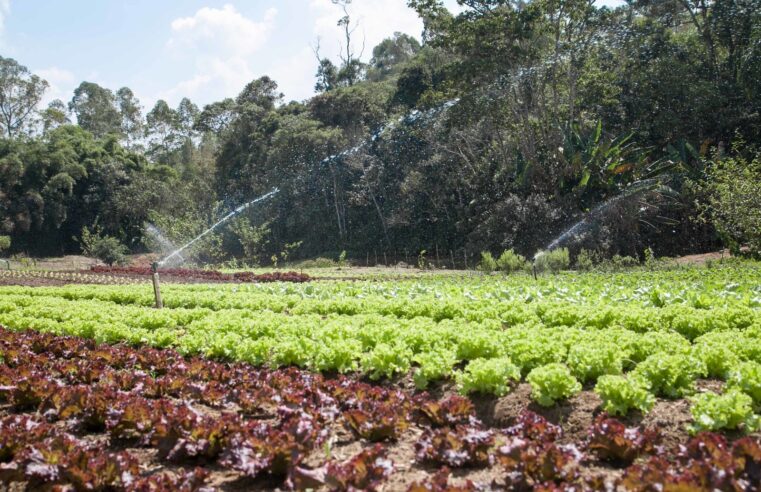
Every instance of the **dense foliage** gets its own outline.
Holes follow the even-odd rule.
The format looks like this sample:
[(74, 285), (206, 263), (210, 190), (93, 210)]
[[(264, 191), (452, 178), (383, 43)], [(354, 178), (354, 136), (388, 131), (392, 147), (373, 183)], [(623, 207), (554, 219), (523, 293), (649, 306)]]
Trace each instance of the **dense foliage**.
[[(46, 109), (35, 107), (48, 85), (12, 59), (0, 58), (0, 125), (6, 138), (0, 142), (0, 233), (12, 236), (14, 252), (53, 254), (76, 251), (83, 226), (97, 225), (134, 251), (148, 246), (159, 249), (188, 240), (234, 207), (278, 186), (280, 195), (239, 217), (231, 226), (198, 242), (194, 256), (203, 261), (220, 261), (235, 256), (253, 264), (267, 261), (293, 243), (304, 242), (291, 258), (348, 251), (350, 257), (408, 259), (422, 250), (473, 267), (478, 252), (510, 250), (529, 257), (585, 214), (591, 218), (580, 239), (567, 246), (638, 256), (649, 246), (659, 255), (698, 250), (718, 245), (713, 225), (732, 245), (757, 241), (757, 169), (754, 144), (761, 138), (760, 0), (704, 1), (631, 1), (616, 9), (598, 8), (589, 0), (558, 1), (463, 0), (464, 11), (454, 17), (435, 0), (409, 0), (426, 24), (422, 42), (399, 32), (373, 49), (369, 64), (359, 58), (349, 36), (340, 61), (320, 58), (316, 76), (317, 95), (306, 101), (285, 103), (274, 81), (265, 76), (248, 83), (238, 95), (200, 108), (185, 98), (175, 108), (161, 100), (143, 116), (140, 103), (128, 87), (113, 91), (88, 81), (78, 86), (70, 102), (55, 101)], [(519, 269), (521, 261), (505, 257), (499, 268)], [(349, 5), (340, 26), (354, 26)], [(145, 234), (147, 220), (164, 234)]]

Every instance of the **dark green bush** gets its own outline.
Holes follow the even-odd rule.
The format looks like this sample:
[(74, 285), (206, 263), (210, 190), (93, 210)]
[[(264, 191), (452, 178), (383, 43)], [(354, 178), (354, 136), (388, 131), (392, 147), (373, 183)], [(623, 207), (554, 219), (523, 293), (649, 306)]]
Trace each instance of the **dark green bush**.
[(83, 227), (82, 235), (80, 239), (83, 254), (89, 257), (98, 259), (107, 264), (107, 265), (122, 264), (126, 263), (126, 256), (129, 251), (127, 247), (121, 243), (118, 239), (112, 236), (102, 235), (100, 229), (96, 227), (93, 231)]

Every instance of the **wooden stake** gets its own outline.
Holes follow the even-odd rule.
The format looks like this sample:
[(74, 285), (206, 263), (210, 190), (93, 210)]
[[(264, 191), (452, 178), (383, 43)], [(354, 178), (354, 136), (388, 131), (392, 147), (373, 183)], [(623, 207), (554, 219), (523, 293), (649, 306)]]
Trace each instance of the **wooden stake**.
[(157, 272), (158, 266), (156, 262), (152, 266), (153, 273), (152, 274), (152, 280), (154, 289), (155, 299), (155, 309), (163, 309), (163, 303), (160, 291), (159, 273)]

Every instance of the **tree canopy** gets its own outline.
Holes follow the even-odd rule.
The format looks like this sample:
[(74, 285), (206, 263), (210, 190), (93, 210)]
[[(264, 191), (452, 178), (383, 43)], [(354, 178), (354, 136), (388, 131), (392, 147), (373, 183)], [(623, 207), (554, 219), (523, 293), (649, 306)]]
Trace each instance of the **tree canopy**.
[(296, 243), (295, 256), (331, 255), (344, 250), (362, 258), (371, 251), (396, 256), (441, 249), (459, 257), (483, 250), (510, 249), (529, 256), (581, 218), (595, 217), (574, 246), (595, 249), (604, 254), (640, 254), (648, 247), (660, 254), (680, 254), (718, 246), (721, 240), (748, 241), (746, 231), (755, 219), (735, 216), (744, 202), (728, 212), (717, 209), (724, 196), (733, 196), (732, 168), (745, 180), (759, 179), (755, 143), (761, 139), (761, 1), (633, 0), (616, 9), (598, 8), (592, 0), (461, 0), (464, 11), (454, 16), (437, 0), (409, 0), (426, 27), (421, 40), (396, 32), (366, 54), (346, 1), (337, 2), (345, 14), (336, 22), (344, 34), (341, 55), (333, 60), (321, 56), (316, 44), (316, 95), (305, 101), (285, 102), (276, 81), (264, 75), (248, 83), (238, 95), (200, 107), (185, 97), (175, 108), (161, 99), (147, 113), (127, 86), (115, 91), (83, 81), (67, 106), (59, 100), (38, 108), (47, 83), (10, 58), (0, 58), (0, 117), (5, 137), (0, 143), (0, 234), (12, 237), (12, 249), (33, 253), (73, 251), (82, 228), (95, 224), (136, 251), (153, 244), (145, 234), (146, 221), (158, 225), (173, 241), (184, 242), (231, 209), (276, 187), (281, 190), (277, 197), (244, 214), (233, 226), (208, 237), (202, 248), (207, 261), (239, 257), (258, 263)]

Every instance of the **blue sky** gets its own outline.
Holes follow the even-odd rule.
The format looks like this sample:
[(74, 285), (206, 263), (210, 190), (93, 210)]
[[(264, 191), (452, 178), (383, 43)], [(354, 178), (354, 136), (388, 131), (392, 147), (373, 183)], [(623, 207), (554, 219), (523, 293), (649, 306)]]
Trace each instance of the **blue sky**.
[[(174, 106), (185, 95), (200, 105), (237, 94), (246, 82), (265, 74), (274, 78), (288, 99), (303, 99), (312, 95), (316, 62), (312, 49), (319, 37), (322, 56), (337, 57), (340, 35), (336, 22), (341, 15), (337, 6), (326, 0), (0, 0), (0, 55), (14, 58), (51, 83), (46, 99), (60, 98), (66, 102), (71, 99), (73, 89), (83, 80), (93, 81), (114, 90), (125, 85), (133, 90), (147, 109), (158, 99), (165, 99)], [(406, 5), (406, 0), (354, 0), (349, 11), (360, 24), (357, 34), (358, 43), (365, 39), (365, 59), (369, 58), (373, 46), (396, 30), (419, 36), (423, 24)], [(617, 5), (622, 0), (597, 0), (600, 4)], [(444, 0), (448, 8), (457, 9), (456, 0)]]

